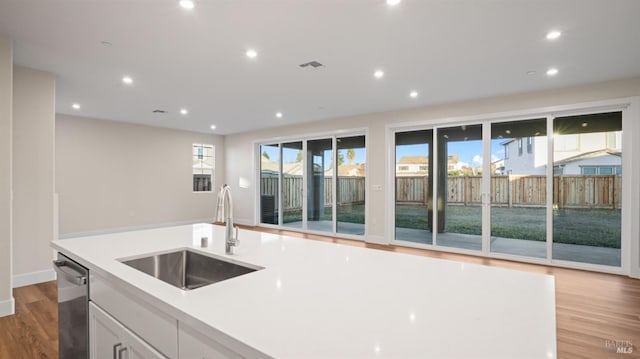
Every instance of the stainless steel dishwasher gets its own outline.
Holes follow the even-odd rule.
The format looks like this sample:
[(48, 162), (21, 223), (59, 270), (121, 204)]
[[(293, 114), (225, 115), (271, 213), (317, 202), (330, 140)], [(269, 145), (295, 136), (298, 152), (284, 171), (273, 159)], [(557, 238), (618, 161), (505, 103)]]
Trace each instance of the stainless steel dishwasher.
[(57, 277), (58, 299), (59, 357), (61, 359), (89, 358), (89, 338), (88, 334), (89, 310), (88, 304), (89, 298), (89, 270), (59, 252), (58, 259), (53, 262)]

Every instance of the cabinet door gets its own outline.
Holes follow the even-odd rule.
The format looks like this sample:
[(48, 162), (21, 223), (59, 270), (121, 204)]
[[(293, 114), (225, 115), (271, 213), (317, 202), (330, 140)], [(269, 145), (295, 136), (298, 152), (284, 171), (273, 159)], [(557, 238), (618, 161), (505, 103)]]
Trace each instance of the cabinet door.
[(123, 347), (123, 343), (121, 339), (123, 327), (109, 316), (103, 311), (92, 303), (90, 303), (90, 347), (91, 359), (112, 359), (117, 358), (117, 353), (119, 349)]
[(178, 332), (179, 340), (179, 359), (241, 359), (244, 357), (217, 342), (207, 337), (195, 330), (187, 326), (181, 324)]
[(122, 359), (166, 359), (166, 357), (145, 342), (137, 336), (128, 330), (124, 328), (124, 341), (126, 344), (126, 355), (122, 356)]

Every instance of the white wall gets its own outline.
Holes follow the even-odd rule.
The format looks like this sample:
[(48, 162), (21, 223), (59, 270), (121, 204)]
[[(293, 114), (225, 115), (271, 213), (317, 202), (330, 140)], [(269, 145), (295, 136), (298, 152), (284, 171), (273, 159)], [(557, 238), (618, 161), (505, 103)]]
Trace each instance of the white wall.
[(52, 251), (48, 244), (54, 237), (54, 135), (55, 113), (55, 78), (53, 74), (22, 67), (14, 66), (13, 89), (13, 189), (14, 193), (13, 204), (13, 286), (16, 287), (54, 279), (55, 275), (51, 267)]
[[(304, 137), (319, 133), (337, 133), (343, 130), (355, 128), (368, 128), (368, 159), (367, 164), (369, 173), (368, 192), (367, 234), (368, 240), (378, 241), (387, 234), (385, 212), (387, 206), (385, 193), (390, 189), (386, 188), (386, 169), (387, 147), (385, 139), (388, 125), (398, 126), (414, 123), (429, 123), (438, 124), (455, 123), (457, 117), (471, 116), (532, 109), (627, 97), (640, 95), (640, 77), (582, 86), (492, 98), (407, 110), (358, 116), (290, 126), (226, 136), (226, 154), (227, 160), (226, 181), (234, 188), (235, 214), (239, 223), (256, 224), (255, 208), (256, 204), (255, 191), (255, 170), (253, 166), (254, 146), (255, 141), (288, 137)], [(239, 188), (238, 184), (241, 179), (249, 179), (248, 188)], [(382, 190), (373, 190), (373, 186), (382, 186)], [(638, 202), (633, 213), (637, 214)], [(637, 242), (639, 238), (632, 238)]]
[(13, 314), (14, 308), (12, 293), (12, 266), (11, 262), (12, 222), (11, 207), (12, 175), (11, 171), (12, 153), (12, 88), (13, 68), (12, 41), (7, 37), (0, 34), (0, 317)]
[(57, 114), (56, 119), (56, 190), (59, 200), (59, 229), (61, 238), (85, 233), (206, 220), (212, 221), (217, 193), (192, 193), (192, 143), (209, 143), (215, 146), (216, 173), (214, 189), (219, 188), (224, 179), (224, 140), (223, 136), (128, 124), (114, 121), (99, 120)]

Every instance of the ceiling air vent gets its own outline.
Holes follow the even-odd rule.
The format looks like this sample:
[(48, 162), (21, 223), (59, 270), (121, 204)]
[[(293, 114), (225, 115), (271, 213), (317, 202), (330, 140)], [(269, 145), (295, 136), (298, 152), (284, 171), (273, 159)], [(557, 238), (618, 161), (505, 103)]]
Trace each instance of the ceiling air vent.
[(312, 61), (310, 62), (304, 63), (299, 65), (300, 67), (305, 68), (310, 68), (317, 69), (325, 66), (323, 64), (318, 62), (319, 61)]
[(162, 114), (166, 114), (169, 112), (165, 110), (155, 109), (157, 110), (153, 110), (152, 113)]

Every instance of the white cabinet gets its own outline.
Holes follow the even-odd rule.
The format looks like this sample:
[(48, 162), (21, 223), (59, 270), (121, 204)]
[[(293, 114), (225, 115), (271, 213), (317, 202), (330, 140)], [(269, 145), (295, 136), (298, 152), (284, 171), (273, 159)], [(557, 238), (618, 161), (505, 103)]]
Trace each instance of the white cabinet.
[(90, 345), (91, 359), (166, 359), (163, 355), (147, 344), (112, 317), (94, 304), (90, 302)]
[(178, 333), (179, 337), (179, 359), (240, 359), (245, 357), (240, 355), (223, 345), (205, 336), (199, 332), (179, 322), (179, 329)]

